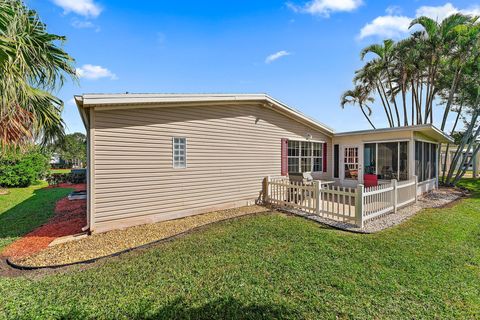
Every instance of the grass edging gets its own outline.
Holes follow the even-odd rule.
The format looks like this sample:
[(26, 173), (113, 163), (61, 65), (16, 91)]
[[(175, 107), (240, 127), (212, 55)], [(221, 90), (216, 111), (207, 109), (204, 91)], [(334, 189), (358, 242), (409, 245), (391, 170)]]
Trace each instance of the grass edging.
[(148, 248), (161, 243), (170, 241), (175, 239), (189, 234), (210, 226), (217, 223), (253, 216), (258, 215), (263, 215), (273, 212), (270, 210), (266, 210), (268, 211), (257, 212), (234, 217), (231, 217), (215, 221), (199, 226), (193, 228), (176, 234), (165, 238), (160, 239), (138, 246), (119, 251), (114, 253), (94, 258), (63, 264), (40, 266), (34, 266), (24, 265), (18, 264), (10, 260), (10, 258), (6, 256), (5, 262), (11, 267), (18, 270), (29, 271), (35, 270), (50, 269), (58, 269), (78, 265), (84, 265), (91, 264), (104, 259), (109, 258), (116, 257), (121, 255), (135, 250)]

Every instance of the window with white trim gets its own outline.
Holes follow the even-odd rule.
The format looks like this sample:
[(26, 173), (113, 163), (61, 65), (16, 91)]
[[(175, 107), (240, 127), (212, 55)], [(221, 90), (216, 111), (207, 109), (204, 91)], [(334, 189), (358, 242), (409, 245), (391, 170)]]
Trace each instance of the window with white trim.
[(317, 142), (304, 141), (288, 140), (288, 173), (311, 172), (321, 172), (323, 168), (323, 143)]
[(186, 138), (183, 138), (175, 137), (172, 139), (173, 143), (173, 168), (186, 168)]

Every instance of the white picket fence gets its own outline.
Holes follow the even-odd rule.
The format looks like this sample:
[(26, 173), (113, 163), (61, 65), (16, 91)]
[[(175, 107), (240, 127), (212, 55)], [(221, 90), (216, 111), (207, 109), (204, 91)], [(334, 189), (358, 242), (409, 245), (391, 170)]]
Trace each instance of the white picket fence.
[(417, 197), (417, 179), (400, 182), (393, 180), (389, 183), (367, 188), (360, 184), (355, 188), (349, 188), (325, 184), (317, 180), (310, 182), (293, 182), (284, 177), (274, 178), (266, 177), (264, 183), (264, 199), (266, 203), (276, 206), (299, 210), (309, 214), (314, 214), (329, 219), (351, 223), (363, 228), (364, 222), (397, 210), (416, 201)]
[(361, 185), (357, 186), (361, 190), (358, 192), (362, 195), (361, 212), (362, 212), (361, 227), (367, 221), (375, 218), (386, 213), (395, 212), (400, 208), (410, 204), (417, 200), (417, 179), (413, 179), (408, 181), (403, 181), (399, 183), (394, 179), (390, 183), (382, 184), (373, 187), (365, 188)]

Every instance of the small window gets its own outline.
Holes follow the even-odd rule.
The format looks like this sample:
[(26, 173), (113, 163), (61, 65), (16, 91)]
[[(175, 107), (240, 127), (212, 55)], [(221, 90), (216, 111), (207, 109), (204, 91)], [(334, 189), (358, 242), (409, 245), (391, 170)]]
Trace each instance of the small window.
[(186, 138), (180, 138), (174, 137), (173, 140), (173, 168), (186, 168)]

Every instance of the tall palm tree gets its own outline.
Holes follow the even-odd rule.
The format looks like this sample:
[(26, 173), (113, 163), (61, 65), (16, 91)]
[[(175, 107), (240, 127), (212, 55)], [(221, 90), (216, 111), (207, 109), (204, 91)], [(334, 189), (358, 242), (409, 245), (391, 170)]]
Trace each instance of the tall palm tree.
[[(371, 108), (366, 104), (369, 102), (373, 102), (374, 100), (369, 94), (368, 90), (364, 87), (358, 85), (352, 90), (348, 90), (343, 93), (341, 97), (341, 107), (344, 108), (346, 104), (350, 104), (354, 105), (357, 104), (360, 108), (363, 114), (374, 130), (376, 128), (370, 118), (372, 112)], [(366, 113), (365, 108), (367, 111)]]
[(67, 78), (76, 79), (75, 69), (73, 65), (74, 61), (59, 45), (66, 40), (65, 37), (48, 33), (36, 12), (27, 8), (21, 0), (5, 0), (0, 3), (0, 147), (15, 146), (21, 146), (37, 141), (44, 143), (64, 135), (64, 123), (61, 117), (63, 102), (52, 94), (53, 90), (58, 90)]
[(426, 75), (426, 90), (425, 113), (425, 123), (429, 122), (433, 124), (433, 102), (438, 89), (436, 86), (437, 79), (441, 74), (440, 68), (442, 59), (445, 55), (449, 56), (452, 52), (456, 39), (455, 34), (455, 30), (458, 26), (465, 25), (471, 18), (468, 16), (458, 13), (449, 16), (440, 22), (425, 16), (419, 17), (413, 20), (410, 25), (410, 28), (416, 25), (420, 25), (423, 29), (424, 37), (424, 42), (426, 46), (426, 60), (427, 64)]
[(360, 69), (355, 72), (354, 82), (369, 90), (373, 94), (374, 91), (376, 91), (382, 103), (386, 117), (390, 127), (394, 127), (394, 122), (391, 107), (382, 81), (380, 78), (381, 71), (380, 68), (381, 68), (380, 64), (376, 60), (378, 59), (374, 59), (366, 63), (364, 67)]
[(394, 106), (397, 121), (397, 125), (400, 126), (400, 117), (396, 101), (392, 83), (391, 68), (392, 61), (394, 57), (395, 47), (395, 43), (392, 39), (384, 40), (382, 44), (374, 44), (367, 47), (362, 50), (360, 54), (362, 61), (368, 53), (372, 53), (376, 55), (380, 59), (376, 60), (379, 64), (378, 70), (386, 75), (385, 76), (389, 91), (389, 97)]

